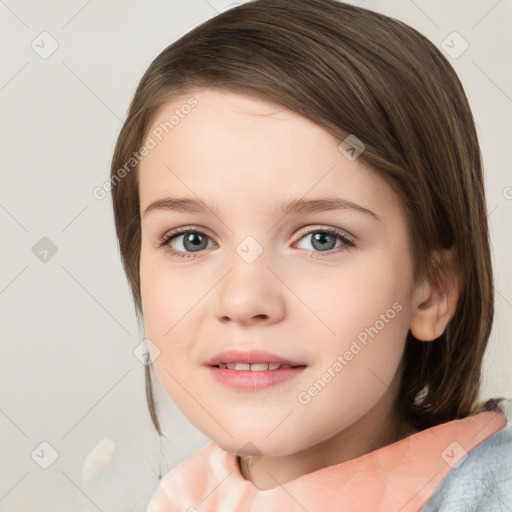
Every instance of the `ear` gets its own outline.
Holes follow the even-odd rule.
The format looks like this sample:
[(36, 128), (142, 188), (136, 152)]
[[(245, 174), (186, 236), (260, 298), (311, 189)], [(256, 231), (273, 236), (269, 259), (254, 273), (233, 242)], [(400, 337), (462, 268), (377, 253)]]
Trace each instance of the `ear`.
[(435, 278), (428, 276), (417, 286), (413, 292), (410, 330), (415, 338), (422, 341), (432, 341), (442, 335), (451, 319), (455, 313), (460, 291), (460, 279), (451, 252), (445, 250), (441, 252), (437, 251), (433, 254), (440, 274)]

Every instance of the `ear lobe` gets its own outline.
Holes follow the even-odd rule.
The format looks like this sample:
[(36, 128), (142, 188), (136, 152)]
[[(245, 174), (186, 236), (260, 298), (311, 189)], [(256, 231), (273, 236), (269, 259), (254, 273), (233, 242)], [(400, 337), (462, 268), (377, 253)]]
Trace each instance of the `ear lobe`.
[[(443, 273), (442, 280), (438, 281), (436, 286), (429, 277), (415, 289), (413, 295), (413, 309), (411, 313), (411, 320), (410, 329), (413, 336), (420, 341), (432, 341), (442, 335), (451, 319), (455, 313), (460, 291), (460, 284), (458, 276), (455, 274), (453, 265), (447, 264)], [(448, 257), (444, 254), (444, 258)]]

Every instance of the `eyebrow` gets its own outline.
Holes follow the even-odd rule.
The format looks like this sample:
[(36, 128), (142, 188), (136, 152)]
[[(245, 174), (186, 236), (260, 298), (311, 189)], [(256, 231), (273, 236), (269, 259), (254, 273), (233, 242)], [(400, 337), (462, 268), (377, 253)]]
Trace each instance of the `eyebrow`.
[[(312, 199), (307, 200), (302, 198), (280, 203), (275, 207), (275, 213), (285, 215), (293, 213), (315, 213), (336, 210), (345, 210), (350, 209), (369, 216), (379, 221), (382, 221), (374, 212), (355, 203), (338, 197), (326, 197), (322, 198)], [(156, 200), (147, 206), (142, 215), (144, 217), (153, 211), (162, 210), (182, 212), (201, 213), (211, 211), (220, 216), (220, 209), (216, 203), (188, 197), (166, 197), (161, 199)]]

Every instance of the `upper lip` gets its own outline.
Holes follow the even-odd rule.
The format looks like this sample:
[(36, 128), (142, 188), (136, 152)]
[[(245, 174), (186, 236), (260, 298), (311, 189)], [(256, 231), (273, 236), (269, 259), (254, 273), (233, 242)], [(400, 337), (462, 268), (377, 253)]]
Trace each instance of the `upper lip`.
[(217, 354), (210, 359), (205, 361), (204, 365), (209, 366), (214, 366), (223, 363), (273, 363), (286, 364), (292, 366), (305, 366), (305, 364), (289, 359), (268, 351), (256, 350), (243, 351), (239, 350), (225, 350)]

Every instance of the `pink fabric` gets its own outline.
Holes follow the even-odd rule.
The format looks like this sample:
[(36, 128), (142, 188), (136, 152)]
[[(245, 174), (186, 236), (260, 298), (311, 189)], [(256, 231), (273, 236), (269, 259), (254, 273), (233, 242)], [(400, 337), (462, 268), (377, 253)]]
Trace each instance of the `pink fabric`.
[(476, 415), (436, 426), (352, 460), (318, 470), (268, 490), (259, 490), (241, 475), (236, 455), (226, 452), (213, 442), (206, 446), (162, 478), (158, 489), (148, 507), (147, 512), (283, 512), (330, 512), (387, 512), (391, 511), (416, 512), (422, 508), (437, 487), (455, 465), (463, 460), (466, 454), (490, 436), (505, 426), (507, 421), (503, 413), (483, 412)]

